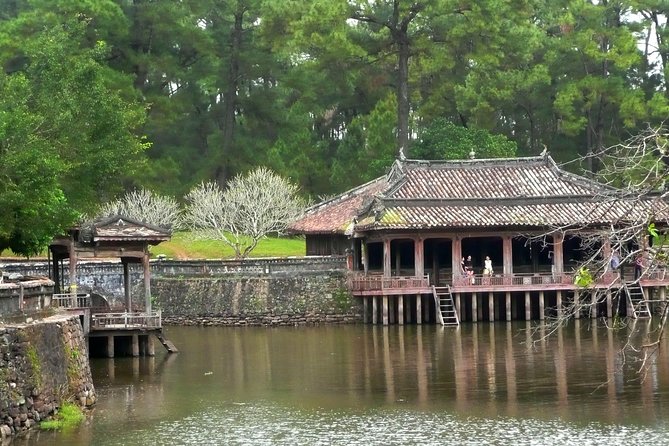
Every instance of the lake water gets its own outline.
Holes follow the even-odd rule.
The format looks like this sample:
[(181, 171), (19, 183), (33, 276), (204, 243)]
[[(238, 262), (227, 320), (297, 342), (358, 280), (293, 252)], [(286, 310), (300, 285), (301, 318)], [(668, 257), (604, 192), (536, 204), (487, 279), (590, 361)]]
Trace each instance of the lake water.
[[(542, 339), (524, 323), (467, 324), (459, 328), (432, 326), (335, 326), (276, 328), (167, 327), (167, 337), (180, 348), (180, 353), (168, 356), (157, 343), (155, 358), (93, 359), (91, 365), (99, 401), (86, 423), (74, 431), (60, 433), (38, 432), (11, 445), (148, 445), (257, 444), (323, 445), (490, 444), (540, 445), (547, 444), (612, 445), (669, 444), (669, 349), (667, 341), (641, 377), (633, 357), (619, 354), (629, 330), (615, 332), (581, 319)], [(644, 336), (646, 326), (637, 325), (637, 340)]]

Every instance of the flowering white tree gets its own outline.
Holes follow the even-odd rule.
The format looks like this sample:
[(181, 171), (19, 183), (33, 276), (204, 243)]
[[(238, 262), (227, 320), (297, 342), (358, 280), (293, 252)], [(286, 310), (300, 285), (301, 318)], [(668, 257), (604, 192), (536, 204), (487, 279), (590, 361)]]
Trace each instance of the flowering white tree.
[(227, 188), (223, 191), (215, 182), (207, 182), (199, 184), (186, 195), (185, 221), (198, 238), (220, 240), (234, 249), (237, 258), (246, 258), (262, 238), (271, 233), (281, 233), (288, 225), (302, 214), (306, 205), (305, 201), (298, 196), (298, 187), (266, 168), (260, 167), (244, 176), (238, 175), (228, 183)]
[(129, 192), (121, 198), (104, 204), (97, 213), (97, 217), (106, 217), (116, 215), (122, 215), (129, 218), (153, 225), (177, 230), (182, 228), (183, 224), (182, 214), (179, 203), (172, 197), (159, 195), (145, 189), (140, 189)]

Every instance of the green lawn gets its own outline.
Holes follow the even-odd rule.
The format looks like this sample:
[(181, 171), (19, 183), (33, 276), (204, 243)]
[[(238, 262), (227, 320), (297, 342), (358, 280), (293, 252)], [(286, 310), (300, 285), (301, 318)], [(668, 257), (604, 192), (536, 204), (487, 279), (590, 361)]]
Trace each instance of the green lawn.
[[(152, 257), (162, 254), (174, 259), (199, 259), (234, 258), (234, 251), (222, 242), (214, 240), (195, 240), (189, 232), (179, 232), (172, 235), (171, 241), (162, 243), (151, 248)], [(287, 238), (268, 237), (260, 241), (255, 249), (251, 252), (250, 257), (270, 257), (303, 256), (306, 252), (305, 240), (301, 237)]]
[[(152, 257), (162, 254), (171, 259), (209, 259), (234, 258), (234, 251), (222, 242), (213, 240), (195, 240), (189, 232), (178, 232), (173, 235), (171, 240), (150, 248)], [(250, 257), (271, 257), (304, 256), (306, 252), (305, 241), (303, 237), (280, 237), (269, 237), (261, 240), (256, 248), (251, 252)], [(18, 257), (8, 250), (0, 252), (1, 257)], [(35, 258), (46, 258), (46, 251)]]

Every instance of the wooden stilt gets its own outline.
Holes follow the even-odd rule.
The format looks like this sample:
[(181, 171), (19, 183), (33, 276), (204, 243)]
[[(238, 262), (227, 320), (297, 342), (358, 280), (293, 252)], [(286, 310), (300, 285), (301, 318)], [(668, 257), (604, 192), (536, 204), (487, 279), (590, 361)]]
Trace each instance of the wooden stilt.
[(495, 320), (495, 311), (494, 300), (494, 296), (492, 292), (491, 291), (488, 295), (488, 299), (489, 317), (489, 322), (494, 322)]
[(478, 320), (478, 316), (477, 293), (473, 293), (472, 296), (472, 322), (477, 322)]
[(505, 299), (506, 320), (507, 321), (511, 321), (511, 294), (510, 292), (506, 292)]
[(413, 318), (412, 320), (411, 301), (412, 301), (411, 296), (406, 296), (406, 300), (405, 309), (406, 315), (405, 319), (406, 323), (412, 323)]
[(539, 296), (539, 319), (544, 321), (545, 317), (545, 295), (544, 291), (540, 291)]
[(114, 356), (114, 336), (112, 335), (108, 335), (107, 338), (107, 357), (109, 358), (113, 358)]
[(530, 292), (525, 292), (525, 320), (527, 321), (531, 320), (531, 307)]
[(576, 319), (580, 319), (580, 293), (578, 290), (574, 291), (574, 318)]
[(561, 291), (557, 291), (556, 296), (556, 307), (558, 320), (562, 317), (563, 312), (562, 305), (562, 293)]
[(597, 316), (597, 294), (595, 291), (591, 292), (591, 298), (590, 317), (592, 318), (596, 318)]
[(421, 295), (416, 295), (416, 323), (419, 325), (423, 324), (422, 323), (422, 308)]
[(362, 298), (363, 302), (363, 323), (368, 323), (370, 322), (369, 313), (369, 299), (371, 298), (365, 297)]
[(378, 298), (377, 296), (373, 296), (371, 297), (372, 301), (372, 322), (374, 325), (378, 324)]
[(481, 299), (480, 300), (477, 305), (478, 320), (483, 322), (483, 312), (484, 298), (483, 300), (484, 295), (483, 294), (479, 295), (481, 296), (477, 295), (477, 300)]
[(382, 322), (384, 326), (388, 325), (389, 321), (388, 308), (388, 296), (384, 295), (382, 298)]
[(401, 295), (397, 297), (397, 317), (398, 315), (397, 323), (400, 325), (404, 325), (404, 296)]
[(660, 287), (659, 291), (660, 293), (659, 301), (666, 301), (666, 287)]
[(133, 334), (132, 337), (132, 356), (135, 357), (139, 356), (139, 338), (138, 334)]
[(456, 311), (458, 315), (458, 320), (462, 321), (463, 311), (462, 313), (461, 302), (461, 295), (460, 293), (456, 293), (455, 297), (455, 301)]
[(396, 323), (396, 313), (395, 308), (396, 310), (395, 304), (395, 300), (396, 300), (395, 296), (388, 296), (389, 313), (388, 320), (389, 318), (389, 323), (392, 324)]
[(155, 347), (153, 342), (153, 338), (151, 336), (147, 336), (147, 355), (152, 357), (155, 356)]
[(422, 303), (423, 311), (423, 323), (429, 323), (430, 321), (430, 310), (429, 299), (425, 299)]
[(607, 318), (611, 318), (613, 317), (612, 304), (612, 294), (610, 290), (606, 290), (606, 304)]

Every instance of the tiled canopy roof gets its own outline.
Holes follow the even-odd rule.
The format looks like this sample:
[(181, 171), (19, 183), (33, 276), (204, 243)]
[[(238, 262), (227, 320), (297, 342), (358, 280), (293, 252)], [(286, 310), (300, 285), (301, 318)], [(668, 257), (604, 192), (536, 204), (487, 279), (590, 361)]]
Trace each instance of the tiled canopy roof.
[(583, 177), (562, 171), (549, 156), (527, 158), (448, 161), (428, 161), (412, 160), (396, 161), (384, 182), (380, 178), (374, 185), (387, 185), (382, 190), (360, 187), (355, 202), (351, 200), (343, 213), (337, 198), (319, 205), (317, 214), (308, 214), (290, 228), (296, 233), (346, 233), (345, 229), (360, 231), (391, 229), (505, 227), (513, 226), (528, 227), (543, 227), (571, 225), (594, 225), (620, 223), (634, 216), (651, 211), (667, 216), (669, 212), (662, 201), (635, 203), (619, 198), (618, 191)]
[(169, 240), (171, 236), (171, 232), (167, 229), (154, 226), (122, 216), (117, 215), (92, 223), (89, 227), (81, 229), (80, 237), (89, 238), (93, 241), (143, 241), (156, 242)]

